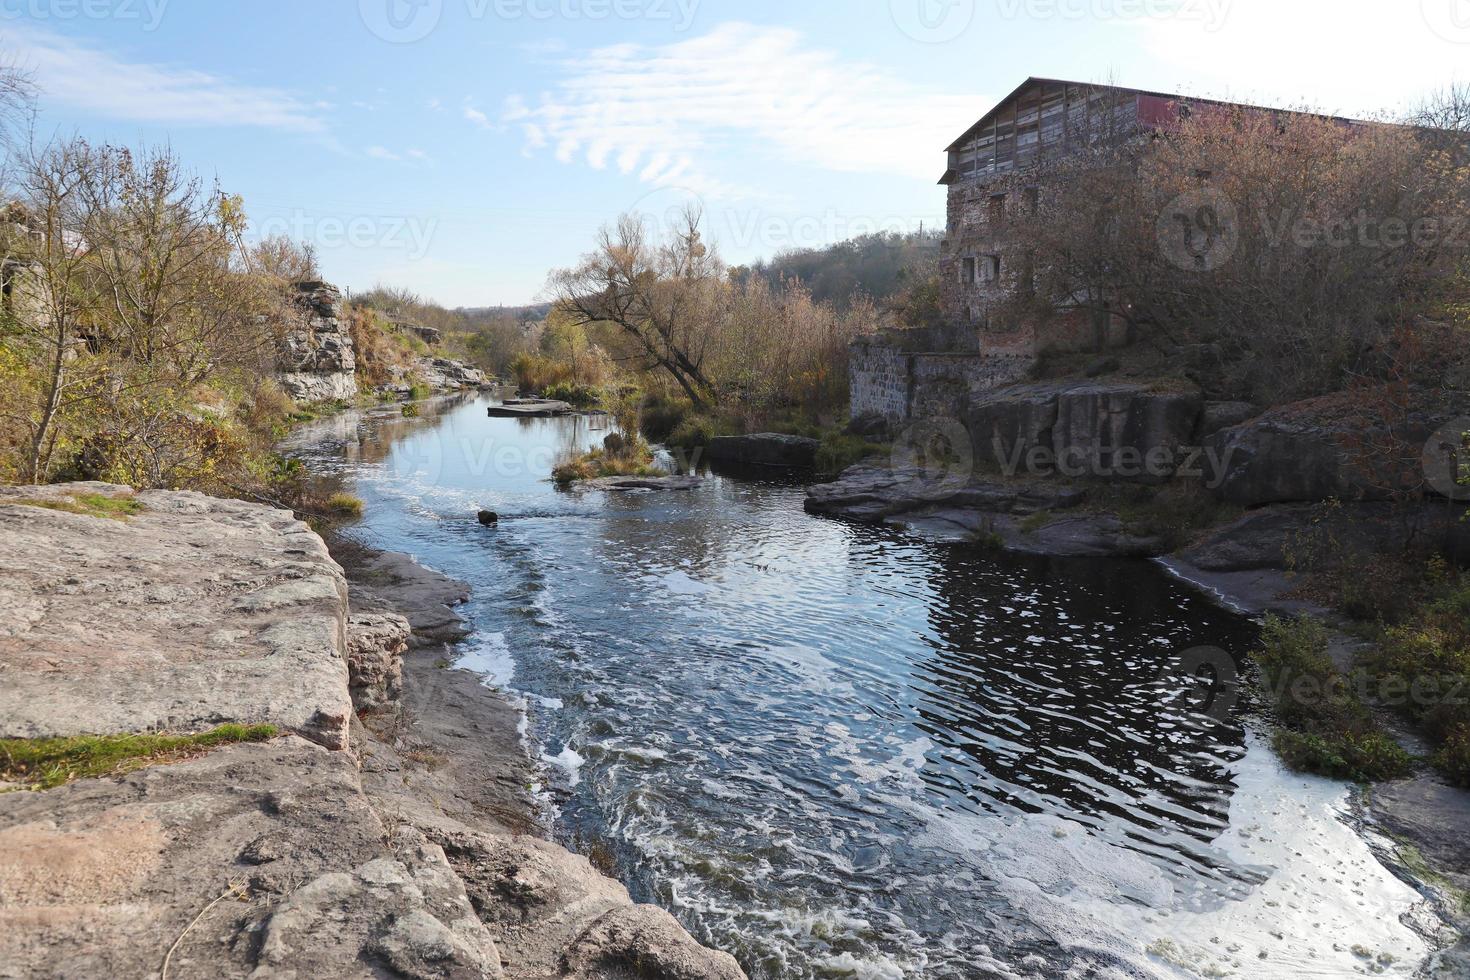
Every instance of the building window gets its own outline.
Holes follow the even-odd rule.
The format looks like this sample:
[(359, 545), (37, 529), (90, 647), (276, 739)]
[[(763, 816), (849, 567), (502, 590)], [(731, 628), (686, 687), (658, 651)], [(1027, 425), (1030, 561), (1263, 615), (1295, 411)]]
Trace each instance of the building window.
[(983, 256), (979, 266), (979, 282), (995, 282), (1000, 278), (1002, 266), (1002, 260), (999, 255)]
[(973, 257), (965, 257), (962, 263), (961, 282), (966, 285), (974, 285), (977, 281), (977, 260)]
[(1027, 187), (1024, 192), (1024, 198), (1027, 213), (1031, 215), (1037, 214), (1039, 210), (1039, 188), (1035, 187)]
[(991, 195), (988, 202), (988, 214), (989, 220), (993, 223), (998, 223), (1004, 219), (1006, 198), (1006, 194), (1003, 193)]

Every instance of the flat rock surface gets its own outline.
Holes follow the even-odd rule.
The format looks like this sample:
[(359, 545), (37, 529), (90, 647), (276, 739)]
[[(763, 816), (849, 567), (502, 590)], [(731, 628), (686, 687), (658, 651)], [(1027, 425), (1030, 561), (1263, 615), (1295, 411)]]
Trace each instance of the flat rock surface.
[(0, 795), (0, 977), (157, 977), (170, 950), (170, 977), (338, 978), (372, 976), (475, 977), (500, 976), (499, 954), (440, 849), (410, 828), (382, 818), (362, 792), (353, 758), (289, 735), (268, 744), (231, 746), (183, 764), (151, 767), (119, 779), (85, 780), (42, 793)]
[(490, 406), (488, 412), (491, 417), (551, 417), (572, 414), (577, 410), (570, 404), (562, 401), (544, 399), (508, 399), (498, 405)]
[(346, 583), (320, 538), (286, 511), (187, 492), (148, 491), (135, 495), (143, 512), (121, 519), (89, 516), (18, 503), (22, 500), (64, 501), (75, 492), (129, 497), (131, 490), (102, 484), (72, 484), (33, 488), (0, 488), (0, 737), (34, 737), (133, 732), (152, 729), (200, 731), (223, 722), (272, 723), (334, 749), (345, 747), (351, 706), (346, 687), (345, 634)]
[(810, 486), (804, 508), (810, 513), (873, 522), (899, 515), (938, 508), (1001, 514), (1029, 515), (1045, 511), (1069, 509), (1081, 505), (1087, 497), (1084, 490), (1052, 483), (988, 481), (936, 468), (892, 467), (876, 463), (862, 463), (845, 470), (835, 482)]

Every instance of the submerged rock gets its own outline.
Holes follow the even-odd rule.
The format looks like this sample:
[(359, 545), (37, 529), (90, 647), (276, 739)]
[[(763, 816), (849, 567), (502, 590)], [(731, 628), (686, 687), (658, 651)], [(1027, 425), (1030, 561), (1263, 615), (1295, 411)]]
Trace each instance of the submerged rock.
[(700, 477), (677, 475), (667, 476), (627, 476), (598, 478), (579, 482), (573, 485), (578, 488), (609, 492), (652, 491), (690, 491), (702, 486), (704, 481)]
[(555, 417), (575, 414), (576, 410), (570, 403), (556, 400), (533, 398), (505, 399), (501, 404), (489, 406), (488, 413), (490, 417)]

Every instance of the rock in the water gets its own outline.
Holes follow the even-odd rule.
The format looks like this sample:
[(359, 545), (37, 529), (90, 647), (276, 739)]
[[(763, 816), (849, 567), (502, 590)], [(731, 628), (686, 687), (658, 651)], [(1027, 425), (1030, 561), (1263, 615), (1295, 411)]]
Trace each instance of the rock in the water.
[(707, 448), (708, 458), (716, 462), (791, 468), (809, 468), (814, 465), (820, 442), (812, 438), (776, 433), (762, 433), (750, 435), (718, 437), (712, 440)]
[(569, 403), (551, 399), (529, 398), (505, 399), (500, 405), (493, 405), (488, 408), (489, 417), (556, 417), (573, 414), (577, 411)]
[(582, 481), (571, 485), (575, 488), (611, 492), (650, 491), (688, 491), (698, 488), (704, 483), (700, 477), (679, 475), (667, 476), (643, 476), (605, 477)]
[(495, 383), (484, 372), (462, 362), (440, 357), (422, 357), (416, 363), (416, 372), (422, 381), (436, 392), (448, 392), (489, 387)]
[(477, 516), (478, 522), (483, 526), (489, 527), (498, 524), (499, 520), (498, 513), (491, 511), (480, 511)]
[(804, 506), (808, 513), (867, 522), (879, 522), (892, 517), (931, 508), (974, 511), (989, 514), (1028, 515), (1043, 511), (1062, 510), (1078, 506), (1087, 498), (1084, 490), (1060, 484), (1025, 481), (1008, 482), (961, 479), (951, 480), (944, 475), (913, 468), (893, 468), (865, 462), (847, 470), (835, 482), (811, 486)]

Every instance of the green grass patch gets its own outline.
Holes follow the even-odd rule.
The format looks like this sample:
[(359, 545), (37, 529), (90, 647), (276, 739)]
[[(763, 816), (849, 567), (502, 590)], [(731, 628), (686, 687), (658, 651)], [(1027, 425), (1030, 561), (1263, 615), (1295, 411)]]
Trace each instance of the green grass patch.
[(325, 503), (325, 509), (333, 518), (341, 520), (358, 520), (364, 515), (365, 504), (362, 499), (344, 492), (337, 492), (328, 497)]
[(1057, 519), (1058, 515), (1053, 511), (1038, 511), (1025, 518), (1017, 525), (1022, 534), (1031, 534), (1040, 530)]
[(1380, 728), (1352, 681), (1340, 671), (1328, 652), (1329, 638), (1325, 626), (1309, 617), (1288, 620), (1272, 616), (1268, 618), (1262, 634), (1262, 647), (1251, 655), (1263, 670), (1263, 680), (1281, 726), (1272, 739), (1277, 752), (1291, 769), (1339, 779), (1368, 782), (1400, 777), (1411, 769), (1412, 757)]
[(641, 477), (662, 475), (661, 471), (654, 467), (652, 454), (642, 442), (621, 454), (612, 454), (598, 448), (560, 463), (552, 471), (553, 480), (562, 488), (578, 482), (606, 477), (629, 476)]
[(280, 729), (267, 724), (249, 726), (228, 724), (200, 734), (176, 735), (154, 733), (38, 739), (0, 739), (0, 780), (34, 790), (51, 789), (76, 779), (124, 774), (152, 764), (182, 760), (199, 755), (212, 748), (244, 742), (263, 742), (278, 737)]
[(130, 496), (112, 497), (98, 493), (83, 493), (55, 499), (39, 499), (29, 498), (0, 500), (0, 502), (41, 508), (94, 517), (123, 520), (143, 512), (145, 508), (142, 503)]

